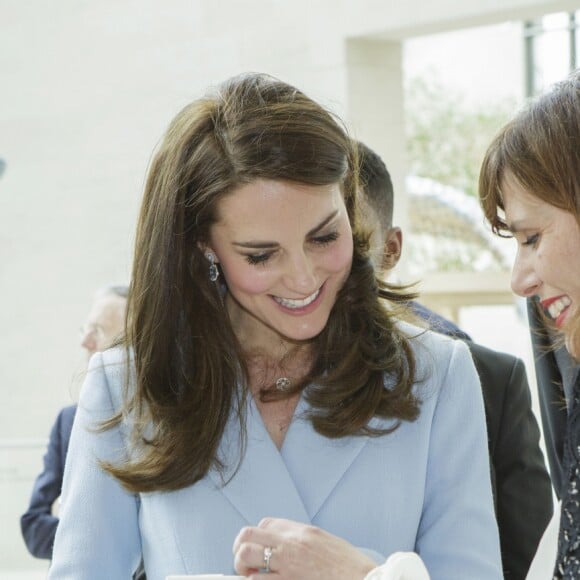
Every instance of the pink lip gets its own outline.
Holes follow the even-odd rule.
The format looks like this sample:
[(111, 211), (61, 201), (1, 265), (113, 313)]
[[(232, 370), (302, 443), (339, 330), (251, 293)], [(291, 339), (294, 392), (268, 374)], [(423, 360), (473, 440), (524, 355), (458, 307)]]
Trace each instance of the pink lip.
[[(541, 306), (544, 310), (547, 315), (551, 318), (548, 310), (551, 305), (565, 296), (566, 295), (559, 295), (541, 301), (539, 302)], [(554, 321), (555, 326), (558, 328), (562, 327), (567, 316), (570, 306), (566, 306)]]
[(297, 316), (301, 316), (309, 314), (317, 308), (321, 301), (324, 294), (325, 284), (323, 284), (318, 295), (315, 300), (306, 306), (301, 308), (293, 309), (288, 308), (277, 302), (272, 298), (273, 302), (282, 310), (287, 314)]
[(568, 311), (570, 307), (569, 306), (564, 309), (556, 319), (554, 322), (557, 327), (560, 328), (563, 326), (565, 318), (567, 317)]
[(564, 296), (565, 295), (561, 295), (543, 300), (540, 301), (540, 304), (544, 310), (547, 310), (551, 304), (552, 304)]

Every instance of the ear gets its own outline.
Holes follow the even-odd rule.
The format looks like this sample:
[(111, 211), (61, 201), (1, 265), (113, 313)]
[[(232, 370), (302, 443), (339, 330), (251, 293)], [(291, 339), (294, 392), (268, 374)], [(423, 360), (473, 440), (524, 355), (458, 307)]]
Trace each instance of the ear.
[(391, 227), (386, 234), (383, 250), (383, 258), (381, 266), (384, 271), (388, 271), (394, 268), (398, 262), (400, 258), (402, 250), (402, 245), (403, 241), (401, 228), (397, 227)]
[(197, 242), (198, 248), (204, 255), (208, 260), (208, 254), (212, 255), (214, 259), (214, 263), (219, 263), (219, 259), (218, 259), (217, 255), (213, 249), (209, 244), (201, 242)]

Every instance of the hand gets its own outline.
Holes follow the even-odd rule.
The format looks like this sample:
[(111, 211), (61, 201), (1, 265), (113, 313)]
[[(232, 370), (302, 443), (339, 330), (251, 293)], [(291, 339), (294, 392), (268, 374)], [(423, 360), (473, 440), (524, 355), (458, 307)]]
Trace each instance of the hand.
[(325, 579), (342, 580), (363, 580), (367, 573), (376, 567), (376, 563), (348, 542), (317, 527), (284, 519), (272, 518), (265, 518), (255, 527), (242, 528), (235, 540), (233, 548), (235, 568), (238, 574), (248, 576), (251, 580), (266, 579), (266, 548), (271, 548), (268, 579), (305, 580)]

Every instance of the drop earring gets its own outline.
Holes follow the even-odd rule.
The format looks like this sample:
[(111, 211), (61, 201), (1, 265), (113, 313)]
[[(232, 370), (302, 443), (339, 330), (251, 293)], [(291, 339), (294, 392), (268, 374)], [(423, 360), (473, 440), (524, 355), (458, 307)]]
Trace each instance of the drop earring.
[(205, 256), (210, 263), (209, 270), (209, 278), (211, 282), (216, 282), (219, 276), (219, 271), (217, 266), (215, 262), (215, 256), (212, 252), (207, 252)]

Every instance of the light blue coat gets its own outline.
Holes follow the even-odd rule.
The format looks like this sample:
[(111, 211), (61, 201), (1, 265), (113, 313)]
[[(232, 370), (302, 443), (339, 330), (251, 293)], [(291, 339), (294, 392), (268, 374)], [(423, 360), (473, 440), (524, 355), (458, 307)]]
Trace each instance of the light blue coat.
[[(108, 417), (119, 408), (124, 379), (123, 352), (114, 349), (94, 356), (82, 391), (67, 459), (61, 511), (49, 580), (128, 580), (143, 555), (148, 580), (163, 580), (168, 574), (233, 573), (232, 542), (241, 528), (271, 516), (311, 523), (345, 539), (368, 553), (380, 564), (394, 551), (417, 551), (423, 559), (433, 580), (493, 580), (502, 578), (498, 535), (492, 504), (483, 402), (475, 369), (465, 344), (425, 331), (411, 340), (418, 363), (416, 391), (422, 401), (420, 418), (412, 423), (403, 423), (395, 433), (378, 438), (356, 437), (330, 440), (318, 434), (301, 415), (308, 407), (302, 398), (280, 452), (269, 437), (253, 401), (248, 402), (248, 448), (239, 470), (225, 488), (219, 475), (213, 471), (195, 485), (175, 492), (143, 493), (138, 496), (130, 494), (98, 467), (97, 458), (119, 459), (127, 455), (126, 424), (100, 434), (91, 429), (95, 422)], [(237, 463), (237, 424), (233, 419), (227, 427), (219, 452), (232, 469)], [(389, 421), (373, 419), (375, 425), (389, 425)]]

